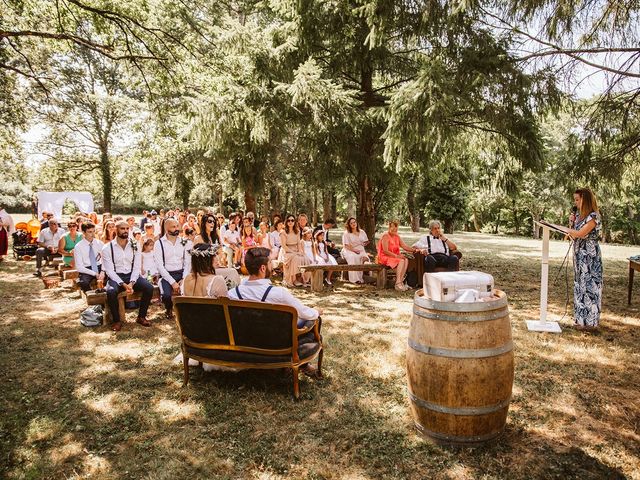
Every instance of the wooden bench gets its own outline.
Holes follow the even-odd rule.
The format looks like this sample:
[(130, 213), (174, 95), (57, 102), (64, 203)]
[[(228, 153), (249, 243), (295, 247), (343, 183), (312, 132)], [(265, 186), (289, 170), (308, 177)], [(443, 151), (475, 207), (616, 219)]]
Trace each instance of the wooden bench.
[(79, 277), (79, 273), (77, 270), (69, 269), (64, 269), (60, 272), (63, 280), (72, 280), (77, 281)]
[(319, 321), (308, 321), (303, 329), (297, 326), (298, 316), (296, 310), (290, 306), (247, 301), (240, 301), (223, 298), (216, 299), (180, 296), (174, 299), (176, 321), (180, 335), (184, 374), (184, 386), (189, 385), (189, 359), (220, 366), (250, 369), (269, 369), (292, 368), (294, 396), (297, 400), (300, 395), (298, 374), (301, 366), (318, 358), (318, 373), (321, 377), (323, 347), (320, 332)]
[(302, 272), (308, 272), (312, 273), (311, 288), (312, 291), (323, 291), (323, 284), (324, 272), (331, 272), (338, 271), (342, 272), (347, 271), (368, 271), (375, 272), (377, 280), (376, 285), (378, 289), (384, 289), (386, 286), (386, 268), (384, 265), (368, 263), (370, 264), (351, 265), (347, 264), (329, 265), (311, 265), (301, 266), (300, 268)]
[[(84, 293), (87, 305), (104, 305), (104, 325), (107, 325), (111, 323), (113, 318), (112, 313), (108, 307), (107, 300), (107, 296), (106, 292), (88, 291)], [(124, 321), (126, 312), (126, 302), (135, 301), (139, 301), (142, 297), (141, 292), (134, 292), (128, 295), (125, 291), (118, 293), (118, 298), (119, 312), (121, 320)], [(160, 299), (160, 291), (158, 286), (154, 286), (154, 289), (152, 299)]]

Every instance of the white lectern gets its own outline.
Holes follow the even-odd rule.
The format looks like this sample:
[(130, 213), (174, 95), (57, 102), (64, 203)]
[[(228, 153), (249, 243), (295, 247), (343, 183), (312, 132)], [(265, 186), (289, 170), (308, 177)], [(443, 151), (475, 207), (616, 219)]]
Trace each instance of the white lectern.
[(540, 320), (526, 320), (527, 326), (529, 331), (536, 331), (556, 333), (561, 333), (561, 328), (558, 322), (554, 321), (547, 321), (548, 291), (549, 253), (550, 229), (566, 235), (570, 230), (566, 227), (549, 223), (543, 220), (534, 222), (538, 225), (543, 228), (542, 263), (540, 302)]

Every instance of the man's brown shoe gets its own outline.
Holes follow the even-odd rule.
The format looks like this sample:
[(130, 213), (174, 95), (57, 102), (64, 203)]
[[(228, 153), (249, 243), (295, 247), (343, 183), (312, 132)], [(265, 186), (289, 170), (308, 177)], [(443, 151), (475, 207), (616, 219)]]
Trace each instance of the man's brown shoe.
[(111, 329), (116, 332), (120, 331), (122, 327), (122, 323), (121, 322), (117, 322), (112, 324)]
[(150, 321), (145, 318), (147, 317), (138, 317), (136, 321), (139, 324), (146, 327), (151, 327), (152, 325)]

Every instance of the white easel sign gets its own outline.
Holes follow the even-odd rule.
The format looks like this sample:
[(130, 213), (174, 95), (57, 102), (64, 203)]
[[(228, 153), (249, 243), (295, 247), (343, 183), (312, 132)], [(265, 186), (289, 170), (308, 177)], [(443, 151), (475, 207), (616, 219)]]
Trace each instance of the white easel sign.
[(547, 321), (548, 293), (549, 253), (550, 229), (566, 235), (568, 234), (570, 229), (564, 226), (553, 224), (543, 220), (534, 222), (543, 229), (542, 258), (541, 291), (540, 292), (540, 320), (526, 320), (528, 330), (533, 331), (557, 333), (561, 333), (561, 328), (558, 322), (554, 321)]

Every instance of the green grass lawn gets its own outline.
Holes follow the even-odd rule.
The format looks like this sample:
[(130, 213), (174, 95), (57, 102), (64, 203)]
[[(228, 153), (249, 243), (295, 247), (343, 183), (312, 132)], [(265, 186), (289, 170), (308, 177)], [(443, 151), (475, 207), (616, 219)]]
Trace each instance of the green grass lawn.
[[(515, 348), (515, 382), (506, 431), (498, 441), (477, 449), (443, 448), (424, 441), (413, 429), (407, 398), (404, 358), (414, 294), (339, 284), (334, 292), (315, 294), (300, 290), (294, 292), (308, 304), (324, 308), (325, 381), (301, 380), (302, 401), (293, 402), (289, 375), (281, 371), (252, 371), (237, 373), (205, 373), (194, 367), (190, 387), (182, 388), (182, 367), (171, 362), (180, 349), (175, 324), (161, 318), (159, 306), (151, 307), (152, 329), (135, 326), (132, 311), (122, 332), (115, 334), (106, 328), (86, 329), (79, 324), (79, 314), (85, 307), (78, 294), (65, 287), (44, 291), (40, 280), (31, 276), (34, 264), (8, 260), (0, 265), (0, 367), (3, 379), (0, 400), (0, 478), (16, 479), (113, 478), (152, 479), (205, 478), (271, 479), (290, 478), (325, 479), (419, 479), (640, 478), (640, 280), (636, 288), (634, 306), (626, 307), (627, 257), (640, 249), (604, 245), (605, 283), (602, 330), (595, 335), (571, 330), (571, 297), (562, 335), (527, 332), (525, 320), (538, 317), (541, 243), (530, 239), (459, 233), (451, 236), (464, 253), (463, 268), (489, 272), (509, 297)], [(562, 318), (567, 300), (564, 276), (550, 286), (550, 318)], [(550, 280), (554, 279), (569, 243), (552, 242)], [(405, 229), (401, 232), (407, 241), (413, 238)]]

